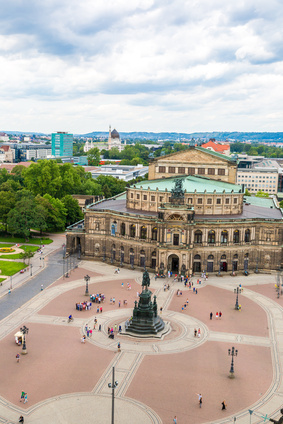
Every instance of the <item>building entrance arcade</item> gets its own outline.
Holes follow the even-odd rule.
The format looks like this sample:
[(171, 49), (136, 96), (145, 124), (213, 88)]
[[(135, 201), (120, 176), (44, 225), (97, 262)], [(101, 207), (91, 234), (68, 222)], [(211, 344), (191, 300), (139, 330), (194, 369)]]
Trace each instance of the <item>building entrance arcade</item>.
[(173, 254), (168, 257), (168, 270), (172, 271), (172, 273), (178, 273), (179, 271), (179, 257), (177, 255)]

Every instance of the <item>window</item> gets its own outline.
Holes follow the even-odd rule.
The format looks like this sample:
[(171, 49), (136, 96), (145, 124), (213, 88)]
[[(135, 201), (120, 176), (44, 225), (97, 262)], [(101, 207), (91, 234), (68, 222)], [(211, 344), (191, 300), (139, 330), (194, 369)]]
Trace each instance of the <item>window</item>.
[(153, 241), (157, 241), (157, 227), (154, 227), (152, 230), (152, 239)]
[(111, 235), (114, 236), (115, 236), (117, 229), (117, 224), (115, 220), (113, 224), (112, 222), (111, 229)]
[(185, 167), (179, 167), (178, 169), (178, 173), (183, 174), (185, 173)]
[(134, 194), (132, 192), (130, 197), (133, 198), (134, 196)]
[(214, 244), (215, 242), (215, 231), (211, 230), (210, 232), (209, 230), (208, 237), (208, 244)]
[(202, 232), (200, 230), (196, 230), (198, 231), (195, 231), (194, 236), (194, 243), (198, 243), (198, 244), (202, 243)]
[(140, 238), (144, 240), (147, 238), (147, 228), (144, 226), (142, 226), (140, 230)]
[(171, 167), (173, 166), (169, 167), (169, 173), (175, 173), (175, 167)]
[(138, 199), (140, 199), (140, 194), (137, 194), (136, 197)]
[(178, 244), (179, 246), (179, 234), (174, 234), (173, 237), (173, 245), (177, 246)]
[(151, 196), (151, 201), (155, 201), (155, 196)]
[(198, 204), (202, 204), (202, 198), (198, 198), (197, 201)]
[(234, 204), (237, 204), (238, 203), (238, 199), (236, 198), (234, 198)]
[(246, 243), (250, 242), (250, 231), (248, 228), (245, 232), (245, 241)]
[(166, 171), (166, 167), (164, 166), (159, 166), (159, 173), (165, 173)]
[(192, 167), (188, 168), (188, 175), (192, 175), (195, 174), (195, 168), (190, 168)]
[(208, 168), (208, 175), (215, 175), (215, 169), (213, 168)]
[(135, 237), (136, 231), (135, 223), (134, 225), (133, 223), (130, 227), (130, 237)]
[(192, 204), (192, 198), (188, 198), (187, 201), (188, 204)]
[(239, 230), (235, 230), (233, 234), (233, 243), (239, 243), (240, 237), (240, 235)]
[(161, 195), (160, 200), (161, 203), (163, 201), (163, 197)]
[(212, 198), (208, 198), (207, 200), (207, 204), (212, 204)]
[(225, 175), (225, 169), (218, 169), (218, 175)]
[(147, 200), (147, 195), (144, 195), (143, 198), (143, 200)]
[(216, 200), (216, 204), (219, 204), (217, 205), (221, 204), (221, 198), (217, 198)]
[(125, 234), (125, 223), (121, 223), (120, 232), (123, 237)]
[(228, 242), (228, 232), (225, 230), (221, 232), (221, 243), (223, 244), (227, 244)]
[(230, 204), (230, 199), (228, 198), (225, 199), (225, 204)]
[(205, 173), (205, 169), (203, 168), (198, 168), (198, 174), (200, 175), (204, 175)]

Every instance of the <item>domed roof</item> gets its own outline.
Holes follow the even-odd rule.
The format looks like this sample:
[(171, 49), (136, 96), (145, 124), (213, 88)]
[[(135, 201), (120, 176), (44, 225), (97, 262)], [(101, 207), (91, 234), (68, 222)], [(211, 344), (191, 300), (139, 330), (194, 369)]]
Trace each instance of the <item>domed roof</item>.
[(111, 138), (120, 138), (119, 134), (116, 130), (115, 128), (111, 133)]

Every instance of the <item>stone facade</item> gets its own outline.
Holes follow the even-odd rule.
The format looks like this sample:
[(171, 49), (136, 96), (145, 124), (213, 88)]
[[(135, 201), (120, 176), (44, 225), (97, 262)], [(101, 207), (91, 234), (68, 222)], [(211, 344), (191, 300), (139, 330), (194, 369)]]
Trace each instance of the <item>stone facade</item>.
[[(175, 273), (199, 273), (204, 270), (209, 273), (266, 270), (277, 270), (282, 261), (282, 214), (272, 199), (244, 198), (240, 187), (221, 181), (209, 180), (197, 177), (187, 177), (184, 184), (193, 184), (198, 189), (192, 194), (182, 191), (180, 199), (174, 197), (174, 189), (168, 189), (175, 179), (157, 180), (139, 183), (150, 187), (145, 189), (134, 187), (129, 188), (127, 193), (86, 207), (84, 224), (71, 226), (67, 231), (67, 250), (72, 253), (80, 246), (81, 255), (86, 259), (103, 261), (119, 266), (148, 268), (155, 272), (171, 270)], [(162, 201), (131, 198), (138, 193), (142, 195), (162, 197)], [(208, 193), (211, 182), (213, 186), (213, 193)], [(221, 204), (217, 205), (216, 198), (221, 199)], [(189, 197), (194, 199), (191, 204), (187, 201)], [(155, 160), (155, 166), (159, 166), (159, 162)], [(202, 199), (202, 204), (198, 204), (198, 199)], [(213, 199), (212, 203), (208, 203), (207, 199)], [(228, 161), (227, 170), (231, 169)], [(137, 199), (139, 203), (132, 203)]]

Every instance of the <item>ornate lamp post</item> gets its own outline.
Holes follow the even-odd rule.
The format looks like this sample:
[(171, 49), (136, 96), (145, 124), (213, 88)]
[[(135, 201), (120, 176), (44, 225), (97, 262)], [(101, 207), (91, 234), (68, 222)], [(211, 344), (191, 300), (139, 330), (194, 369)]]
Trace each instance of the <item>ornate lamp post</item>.
[(238, 350), (233, 347), (231, 348), (233, 349), (228, 349), (228, 355), (232, 357), (231, 364), (230, 373), (229, 377), (232, 378), (234, 378), (234, 356), (237, 356), (238, 352)]
[(114, 424), (114, 393), (115, 389), (118, 385), (118, 383), (119, 382), (115, 381), (115, 367), (113, 367), (112, 370), (112, 383), (110, 383), (109, 382), (108, 387), (112, 389), (112, 409), (111, 424)]
[(23, 334), (23, 339), (22, 354), (27, 354), (26, 341), (26, 334), (28, 334), (29, 329), (24, 325), (20, 330)]
[(84, 279), (86, 283), (86, 285), (85, 296), (89, 296), (89, 292), (88, 285), (90, 278), (89, 274), (88, 276), (87, 274), (84, 278)]
[(240, 287), (236, 287), (238, 288), (234, 289), (234, 292), (237, 294), (236, 297), (235, 310), (239, 310), (238, 294), (241, 293), (241, 289)]

